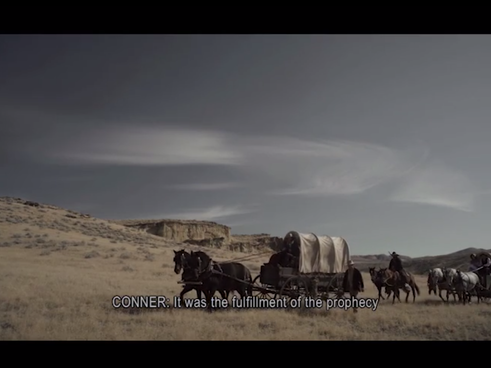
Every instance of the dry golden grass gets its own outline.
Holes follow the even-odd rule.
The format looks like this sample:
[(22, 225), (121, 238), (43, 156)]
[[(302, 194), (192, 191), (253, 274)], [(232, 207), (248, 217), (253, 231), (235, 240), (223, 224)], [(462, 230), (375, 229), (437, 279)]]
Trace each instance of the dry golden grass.
[[(172, 244), (166, 241), (99, 220), (67, 218), (64, 210), (34, 208), (15, 203), (0, 203), (0, 339), (5, 340), (225, 340), (449, 340), (476, 340), (489, 339), (491, 308), (488, 304), (456, 305), (443, 305), (436, 296), (428, 296), (424, 278), (417, 277), (422, 294), (415, 303), (391, 305), (391, 301), (381, 301), (376, 311), (362, 310), (357, 314), (340, 310), (227, 310), (209, 314), (202, 310), (176, 309), (138, 310), (134, 313), (112, 309), (111, 298), (115, 295), (164, 295), (171, 298), (180, 292), (179, 277), (173, 273), (173, 249), (182, 249), (183, 245)], [(234, 259), (245, 255), (213, 249), (209, 251), (216, 260)], [(258, 274), (260, 265), (269, 257), (265, 255), (253, 262), (246, 262), (254, 276)], [(375, 297), (377, 291), (365, 273), (366, 291), (362, 297)], [(185, 297), (195, 297), (196, 293), (192, 291)]]

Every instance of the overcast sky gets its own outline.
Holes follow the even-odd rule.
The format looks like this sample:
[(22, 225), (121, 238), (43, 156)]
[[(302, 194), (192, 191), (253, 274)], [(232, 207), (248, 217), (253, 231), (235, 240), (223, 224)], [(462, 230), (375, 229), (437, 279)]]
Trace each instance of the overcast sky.
[(443, 254), (469, 247), (489, 247), (491, 203), (491, 36), (263, 35), (181, 36), (0, 36), (0, 196), (15, 196), (68, 208), (106, 219), (175, 218), (209, 220), (231, 226), (233, 233), (267, 233), (282, 237), (290, 230), (345, 237), (354, 255), (394, 251), (411, 256)]

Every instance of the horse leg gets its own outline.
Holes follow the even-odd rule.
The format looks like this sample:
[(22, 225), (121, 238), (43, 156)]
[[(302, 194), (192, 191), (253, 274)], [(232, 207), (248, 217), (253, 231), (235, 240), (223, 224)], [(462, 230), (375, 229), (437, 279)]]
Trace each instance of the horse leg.
[(480, 304), (481, 298), (478, 291), (476, 290), (477, 303)]
[(456, 298), (455, 293), (448, 289), (447, 288), (446, 293), (447, 302), (449, 302), (449, 297), (451, 293), (454, 299), (455, 304), (456, 302)]
[(397, 292), (397, 298), (400, 303), (402, 303), (401, 299), (400, 298), (400, 289), (397, 287), (395, 287), (394, 292)]
[(206, 311), (210, 313), (213, 311), (212, 306), (212, 298), (214, 294), (215, 293), (210, 291), (212, 290), (204, 290), (206, 300), (207, 308), (206, 306)]
[(218, 290), (222, 298), (223, 299), (227, 299), (228, 301), (228, 292), (227, 292), (223, 290)]
[(378, 294), (378, 298), (380, 301), (381, 297), (383, 299), (381, 291), (381, 288), (382, 290), (381, 286), (377, 285)]
[(248, 285), (245, 284), (240, 282), (239, 285), (239, 287), (240, 291), (238, 291), (242, 299), (248, 296)]
[[(223, 287), (223, 282), (221, 278), (219, 277), (212, 277), (209, 279), (208, 288), (209, 290), (212, 298), (211, 299), (212, 301), (216, 292), (218, 291), (222, 297), (227, 296)], [(218, 309), (218, 307), (214, 307), (213, 309)]]
[[(180, 299), (182, 303), (183, 301), (183, 296), (190, 291), (194, 289), (195, 289), (195, 287), (191, 285), (185, 285), (182, 290), (179, 296)], [(199, 300), (200, 298), (201, 291), (199, 291), (200, 294), (198, 296)], [(197, 292), (198, 294), (198, 290), (196, 287)]]
[(239, 294), (241, 298), (242, 299), (247, 296), (246, 289), (245, 285), (239, 285), (236, 290)]
[[(440, 297), (443, 302), (445, 302), (445, 300), (442, 295), (442, 290), (440, 287), (438, 291), (438, 296)], [(446, 293), (447, 301), (448, 303), (448, 296), (449, 298), (448, 289), (447, 291), (447, 295)]]
[[(477, 300), (477, 303), (480, 304), (479, 297), (479, 296), (476, 290), (474, 289), (473, 291), (475, 292)], [(470, 300), (472, 297), (471, 295)]]
[(385, 286), (385, 291), (387, 300), (389, 297), (390, 299), (390, 296), (392, 293), (391, 289), (389, 287)]
[[(408, 303), (409, 296), (411, 292), (412, 289), (414, 295), (415, 292), (414, 287), (412, 282), (411, 280), (407, 283), (410, 287), (410, 288), (408, 291), (406, 288), (404, 289), (406, 293), (406, 297), (405, 302)], [(415, 296), (414, 297), (415, 299)], [(414, 300), (413, 301), (414, 303)]]
[(400, 294), (399, 289), (396, 285), (394, 288), (393, 286), (390, 290), (393, 294), (393, 302), (392, 304), (396, 303), (395, 302), (396, 297), (400, 303), (401, 302), (400, 298)]

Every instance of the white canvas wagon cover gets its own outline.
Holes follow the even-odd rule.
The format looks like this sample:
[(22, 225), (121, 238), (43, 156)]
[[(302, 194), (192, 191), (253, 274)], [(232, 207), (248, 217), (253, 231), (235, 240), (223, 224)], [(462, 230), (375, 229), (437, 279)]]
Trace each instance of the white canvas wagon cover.
[(315, 273), (341, 273), (347, 270), (350, 257), (349, 247), (345, 239), (341, 237), (331, 237), (326, 235), (318, 236), (312, 233), (299, 233), (294, 231), (287, 233), (286, 237), (294, 238), (299, 247), (299, 272), (304, 274)]

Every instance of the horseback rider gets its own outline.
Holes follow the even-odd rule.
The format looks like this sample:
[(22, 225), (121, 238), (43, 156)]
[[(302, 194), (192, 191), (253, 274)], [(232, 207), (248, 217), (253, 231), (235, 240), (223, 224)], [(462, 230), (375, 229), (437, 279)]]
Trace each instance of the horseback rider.
[(394, 272), (397, 271), (400, 275), (402, 283), (403, 282), (406, 289), (410, 289), (409, 282), (409, 277), (404, 269), (402, 265), (402, 262), (399, 256), (396, 252), (392, 252), (392, 255), (391, 253), (392, 258), (389, 264), (389, 269)]
[(487, 281), (487, 276), (490, 275), (491, 267), (491, 258), (489, 253), (482, 253), (481, 256), (481, 267), (482, 267), (480, 276), (482, 285), (487, 288), (489, 286)]
[(482, 267), (484, 267), (488, 269), (488, 271), (491, 266), (491, 259), (489, 255), (490, 254), (483, 254), (481, 255), (482, 259)]
[(470, 255), (471, 262), (470, 260), (469, 271), (472, 272), (473, 272), (481, 268), (482, 264), (482, 262), (474, 253)]
[(486, 254), (482, 253), (478, 256), (474, 253), (470, 255), (471, 260), (469, 267), (469, 271), (475, 273), (479, 278), (481, 284), (486, 286), (486, 275), (488, 274), (489, 266), (491, 262)]

